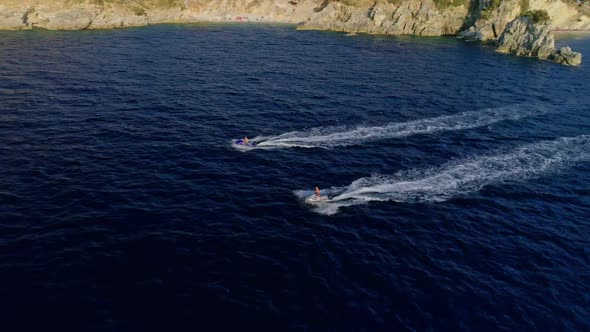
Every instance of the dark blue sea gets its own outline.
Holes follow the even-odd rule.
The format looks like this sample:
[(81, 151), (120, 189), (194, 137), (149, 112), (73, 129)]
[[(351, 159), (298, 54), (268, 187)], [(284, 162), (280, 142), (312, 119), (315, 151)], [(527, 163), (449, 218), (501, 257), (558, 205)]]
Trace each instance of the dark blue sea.
[[(590, 65), (575, 68), (494, 53), (494, 46), (469, 43), (453, 38), (386, 37), (297, 30), (289, 25), (203, 25), (166, 25), (118, 30), (65, 32), (42, 31), (0, 32), (0, 330), (5, 331), (191, 331), (214, 330), (377, 331), (589, 331), (590, 327)], [(568, 46), (590, 57), (590, 35), (558, 35), (558, 46)], [(252, 147), (236, 146), (233, 140), (247, 136), (256, 144)], [(312, 201), (315, 185), (326, 200)]]

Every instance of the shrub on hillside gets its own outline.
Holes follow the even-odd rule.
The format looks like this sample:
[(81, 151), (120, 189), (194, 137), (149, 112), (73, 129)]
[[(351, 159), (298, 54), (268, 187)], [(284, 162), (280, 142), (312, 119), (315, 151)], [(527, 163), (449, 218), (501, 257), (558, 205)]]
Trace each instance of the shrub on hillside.
[(530, 10), (521, 15), (521, 16), (525, 17), (529, 17), (532, 21), (534, 23), (542, 23), (546, 22), (550, 20), (550, 17), (546, 10)]
[(480, 17), (486, 20), (490, 18), (491, 18), (493, 12), (497, 10), (500, 6), (502, 4), (502, 0), (493, 0), (486, 2), (488, 3), (484, 5), (480, 12)]

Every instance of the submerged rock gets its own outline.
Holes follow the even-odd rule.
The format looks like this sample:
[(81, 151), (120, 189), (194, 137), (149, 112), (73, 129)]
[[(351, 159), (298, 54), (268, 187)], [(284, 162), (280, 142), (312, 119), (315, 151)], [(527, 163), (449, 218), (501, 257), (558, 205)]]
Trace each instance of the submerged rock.
[(496, 52), (512, 54), (519, 56), (536, 57), (540, 59), (548, 59), (560, 64), (571, 65), (579, 65), (581, 62), (581, 53), (573, 52), (569, 48), (555, 49), (555, 42), (552, 25), (550, 21), (535, 23), (532, 17), (522, 16), (515, 19), (508, 24), (499, 39), (499, 43)]

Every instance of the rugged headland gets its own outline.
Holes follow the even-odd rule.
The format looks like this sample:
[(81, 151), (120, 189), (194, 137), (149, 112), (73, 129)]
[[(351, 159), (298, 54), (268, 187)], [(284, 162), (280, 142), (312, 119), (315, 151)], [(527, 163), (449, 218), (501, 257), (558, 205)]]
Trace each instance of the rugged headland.
[(499, 39), (498, 44), (497, 51), (501, 53), (511, 53), (519, 56), (536, 57), (540, 59), (547, 59), (563, 65), (575, 66), (580, 64), (582, 60), (582, 54), (574, 52), (569, 48), (565, 47), (558, 50), (554, 48), (554, 42), (553, 29), (548, 17), (544, 18), (539, 18), (545, 14), (541, 11), (536, 12), (530, 12), (510, 22), (506, 27)]
[[(428, 36), (455, 35), (473, 41), (498, 41), (509, 25), (526, 13), (540, 11), (548, 13), (551, 24), (548, 33), (552, 36), (553, 29), (566, 30), (590, 30), (590, 11), (587, 3), (577, 3), (572, 0), (0, 0), (0, 29), (25, 29), (40, 28), (56, 30), (89, 29), (99, 29), (138, 26), (161, 23), (182, 23), (212, 21), (241, 21), (298, 23), (300, 29), (310, 29), (397, 35), (413, 35)], [(525, 30), (532, 29), (538, 22), (527, 22)], [(536, 56), (528, 54), (504, 50), (502, 51), (519, 55)], [(529, 40), (523, 36), (515, 41)]]

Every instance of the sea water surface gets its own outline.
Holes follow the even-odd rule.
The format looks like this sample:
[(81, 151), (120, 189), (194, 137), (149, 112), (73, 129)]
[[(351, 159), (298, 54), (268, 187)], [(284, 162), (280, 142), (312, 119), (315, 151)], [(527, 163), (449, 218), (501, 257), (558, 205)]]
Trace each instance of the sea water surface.
[[(272, 330), (590, 330), (590, 65), (570, 68), (543, 61), (496, 54), (492, 46), (467, 43), (453, 38), (390, 37), (303, 31), (284, 25), (163, 25), (136, 29), (68, 32), (33, 31), (0, 33), (0, 329), (5, 330), (83, 331), (256, 329)], [(590, 35), (560, 35), (558, 42), (590, 56)], [(235, 149), (231, 140), (248, 136), (259, 144), (255, 149)], [(317, 185), (332, 201), (315, 204), (305, 202)]]

